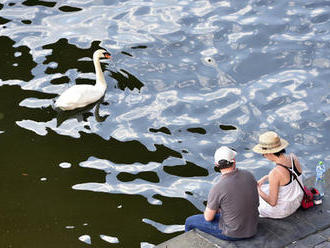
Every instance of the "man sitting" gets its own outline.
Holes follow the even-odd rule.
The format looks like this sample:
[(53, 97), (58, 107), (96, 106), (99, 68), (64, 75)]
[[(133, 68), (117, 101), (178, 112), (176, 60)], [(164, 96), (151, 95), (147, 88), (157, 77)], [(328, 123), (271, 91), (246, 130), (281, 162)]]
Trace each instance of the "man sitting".
[(257, 183), (254, 177), (250, 172), (236, 168), (235, 156), (237, 152), (225, 146), (221, 146), (214, 154), (215, 161), (215, 165), (219, 168), (222, 175), (218, 181), (211, 189), (208, 196), (208, 202), (204, 214), (194, 215), (186, 219), (185, 228), (186, 232), (192, 229), (196, 228), (202, 231), (224, 240), (234, 241), (249, 238), (255, 235), (257, 231), (259, 198), (257, 188)]

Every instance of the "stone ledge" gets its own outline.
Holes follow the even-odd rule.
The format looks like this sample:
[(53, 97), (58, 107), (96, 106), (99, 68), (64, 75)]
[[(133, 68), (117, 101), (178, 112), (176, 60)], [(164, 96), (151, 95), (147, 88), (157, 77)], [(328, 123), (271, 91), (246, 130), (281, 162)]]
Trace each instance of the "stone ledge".
[[(325, 197), (322, 204), (306, 210), (299, 209), (296, 213), (284, 219), (278, 220), (274, 219), (262, 218), (259, 219), (258, 232), (256, 236), (250, 239), (232, 242), (221, 240), (198, 230), (193, 230), (182, 234), (156, 246), (159, 248), (211, 248), (252, 247), (268, 248), (289, 247), (317, 247), (319, 248), (330, 247), (330, 193), (329, 187), (330, 179), (330, 170), (327, 170), (325, 177), (327, 184), (325, 191)], [(314, 178), (310, 178), (304, 181), (306, 185), (312, 185), (314, 181)]]

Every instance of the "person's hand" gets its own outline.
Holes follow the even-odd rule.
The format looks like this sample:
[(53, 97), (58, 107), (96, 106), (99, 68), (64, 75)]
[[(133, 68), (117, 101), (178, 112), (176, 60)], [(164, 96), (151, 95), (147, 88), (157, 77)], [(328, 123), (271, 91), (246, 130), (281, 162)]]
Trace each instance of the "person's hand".
[(260, 195), (264, 194), (264, 193), (261, 188), (262, 184), (263, 183), (259, 184), (258, 182), (257, 188), (259, 196)]
[(268, 180), (268, 175), (265, 175), (265, 176), (261, 178), (261, 179), (257, 181), (258, 188), (261, 187), (262, 184), (264, 184), (264, 182)]
[(257, 187), (258, 193), (261, 189), (262, 183), (259, 183), (258, 181)]

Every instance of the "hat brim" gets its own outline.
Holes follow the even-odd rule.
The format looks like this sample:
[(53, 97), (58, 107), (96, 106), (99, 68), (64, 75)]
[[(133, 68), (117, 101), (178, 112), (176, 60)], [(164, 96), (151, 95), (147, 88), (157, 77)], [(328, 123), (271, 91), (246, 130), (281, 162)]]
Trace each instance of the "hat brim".
[(282, 145), (271, 149), (263, 149), (261, 145), (259, 144), (256, 145), (252, 150), (257, 153), (261, 154), (265, 154), (274, 153), (281, 151), (281, 150), (286, 148), (287, 147), (289, 143), (284, 139), (281, 138), (280, 140), (281, 144)]

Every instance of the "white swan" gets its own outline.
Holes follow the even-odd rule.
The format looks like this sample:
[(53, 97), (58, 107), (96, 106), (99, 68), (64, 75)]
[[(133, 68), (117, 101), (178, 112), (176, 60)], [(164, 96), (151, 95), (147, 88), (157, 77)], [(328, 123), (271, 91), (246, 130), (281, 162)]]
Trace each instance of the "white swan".
[(98, 49), (100, 50), (95, 51), (93, 55), (93, 59), (96, 75), (96, 85), (75, 85), (69, 88), (62, 93), (55, 103), (55, 107), (64, 110), (72, 110), (84, 107), (99, 100), (104, 94), (106, 90), (107, 86), (101, 67), (100, 63), (100, 59), (110, 59), (111, 57), (109, 53), (102, 49)]

